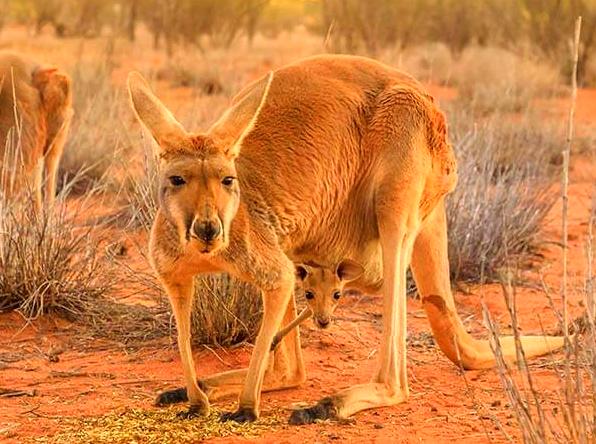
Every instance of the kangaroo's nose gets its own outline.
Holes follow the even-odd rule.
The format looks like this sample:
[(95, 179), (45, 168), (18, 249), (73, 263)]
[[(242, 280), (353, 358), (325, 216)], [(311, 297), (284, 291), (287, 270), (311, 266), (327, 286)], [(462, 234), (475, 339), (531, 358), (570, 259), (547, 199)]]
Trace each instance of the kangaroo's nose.
[(200, 221), (195, 220), (192, 228), (195, 235), (200, 239), (206, 242), (210, 242), (216, 238), (220, 234), (221, 230), (219, 221), (213, 220), (206, 220)]

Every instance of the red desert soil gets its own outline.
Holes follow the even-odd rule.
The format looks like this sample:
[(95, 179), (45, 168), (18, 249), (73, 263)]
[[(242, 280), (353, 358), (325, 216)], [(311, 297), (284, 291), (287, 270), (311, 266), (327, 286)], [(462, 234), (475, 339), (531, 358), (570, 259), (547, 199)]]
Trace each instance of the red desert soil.
[[(149, 343), (133, 352), (113, 343), (85, 338), (82, 328), (48, 317), (27, 325), (17, 313), (0, 315), (0, 388), (25, 390), (33, 395), (10, 398), (0, 396), (0, 440), (20, 442), (54, 434), (62, 429), (65, 418), (98, 415), (129, 408), (154, 409), (152, 402), (158, 391), (181, 385), (182, 377), (178, 355), (174, 344), (163, 340)], [(360, 442), (479, 442), (505, 440), (488, 416), (495, 415), (512, 436), (519, 436), (496, 370), (466, 371), (467, 384), (458, 369), (427, 341), (429, 328), (418, 300), (408, 300), (408, 329), (410, 337), (408, 352), (408, 372), (411, 396), (406, 404), (356, 414), (352, 423), (342, 424), (330, 422), (300, 427), (286, 425), (261, 436), (255, 441), (273, 443), (345, 441)], [(321, 332), (308, 325), (303, 330), (303, 345), (309, 379), (300, 389), (264, 394), (261, 407), (263, 414), (290, 407), (299, 402), (312, 403), (338, 389), (368, 380), (375, 368), (381, 330), (379, 297), (345, 298), (336, 323), (331, 329)], [(573, 317), (581, 313), (580, 301), (585, 269), (585, 244), (596, 173), (593, 153), (573, 159), (570, 190), (570, 241), (569, 262), (571, 310)], [(479, 301), (484, 297), (493, 315), (505, 331), (508, 323), (500, 290), (495, 284), (470, 288), (471, 294), (456, 294), (459, 311), (472, 333), (486, 338)], [(538, 283), (541, 274), (553, 290), (555, 304), (560, 304), (558, 293), (561, 272), (560, 249), (556, 243), (560, 238), (560, 204), (553, 209), (546, 232), (549, 243), (545, 244), (544, 257), (525, 273), (533, 283)], [(525, 286), (518, 290), (519, 320), (525, 334), (539, 334), (541, 330), (554, 331), (556, 324), (543, 292), (536, 286)], [(246, 346), (231, 350), (202, 348), (195, 352), (199, 375), (247, 366), (251, 347)], [(595, 91), (581, 91), (578, 106), (578, 119), (590, 125), (596, 120)], [(558, 386), (551, 370), (540, 365), (545, 360), (535, 360), (531, 366), (540, 390), (554, 392)], [(239, 437), (216, 438), (212, 442), (236, 442)], [(480, 414), (474, 406), (475, 400), (486, 407)], [(49, 360), (56, 354), (59, 362)]]

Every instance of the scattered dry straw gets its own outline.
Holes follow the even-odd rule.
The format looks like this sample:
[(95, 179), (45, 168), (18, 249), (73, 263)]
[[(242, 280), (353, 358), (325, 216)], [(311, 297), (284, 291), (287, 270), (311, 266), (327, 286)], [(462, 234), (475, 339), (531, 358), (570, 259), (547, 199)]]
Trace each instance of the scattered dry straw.
[(52, 437), (42, 437), (36, 442), (49, 443), (132, 443), (140, 442), (151, 443), (175, 442), (180, 443), (195, 443), (210, 438), (232, 436), (247, 438), (254, 438), (280, 427), (287, 422), (285, 417), (280, 410), (264, 416), (255, 422), (241, 424), (233, 422), (219, 422), (221, 410), (212, 408), (210, 414), (206, 417), (198, 417), (190, 420), (178, 418), (177, 414), (182, 410), (178, 407), (155, 410), (131, 409), (96, 417), (74, 418), (66, 423), (64, 430)]

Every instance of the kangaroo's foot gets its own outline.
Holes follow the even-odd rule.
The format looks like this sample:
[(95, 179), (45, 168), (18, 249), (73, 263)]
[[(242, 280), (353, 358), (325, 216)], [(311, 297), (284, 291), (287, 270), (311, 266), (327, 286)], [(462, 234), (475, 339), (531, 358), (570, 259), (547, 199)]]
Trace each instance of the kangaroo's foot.
[(293, 411), (289, 419), (289, 423), (293, 425), (299, 425), (312, 423), (318, 420), (324, 420), (331, 419), (344, 420), (356, 413), (363, 410), (378, 407), (395, 405), (405, 401), (409, 395), (406, 387), (392, 387), (382, 383), (372, 382), (374, 383), (361, 384), (342, 390), (333, 396), (321, 399), (316, 405), (309, 407)]
[(222, 414), (220, 418), (221, 422), (232, 421), (239, 423), (252, 422), (257, 419), (258, 415), (252, 408), (244, 408), (240, 407), (236, 412), (227, 412)]
[(201, 416), (206, 416), (209, 412), (209, 406), (197, 405), (191, 405), (188, 409), (177, 413), (177, 417), (181, 419), (190, 419)]
[(313, 423), (318, 420), (337, 419), (338, 417), (338, 408), (337, 404), (338, 400), (332, 397), (326, 397), (317, 402), (315, 406), (294, 410), (289, 419), (289, 424), (296, 425), (300, 425)]
[[(180, 387), (173, 389), (167, 390), (161, 393), (156, 397), (155, 404), (157, 406), (165, 406), (184, 402), (188, 402), (188, 396), (186, 387)], [(197, 383), (200, 389), (209, 396), (209, 387), (201, 380), (197, 378)]]

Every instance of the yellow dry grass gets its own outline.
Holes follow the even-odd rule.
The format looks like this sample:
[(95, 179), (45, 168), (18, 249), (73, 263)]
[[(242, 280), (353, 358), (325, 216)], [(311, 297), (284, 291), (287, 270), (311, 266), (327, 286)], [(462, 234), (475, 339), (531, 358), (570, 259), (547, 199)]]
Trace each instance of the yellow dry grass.
[[(221, 422), (219, 418), (222, 411), (212, 408), (208, 416), (189, 419), (180, 419), (177, 414), (182, 411), (182, 407), (172, 407), (165, 409), (153, 410), (135, 409), (128, 409), (95, 417), (74, 418), (65, 420), (63, 430), (54, 436), (39, 438), (34, 442), (45, 443), (67, 444), (82, 443), (108, 443), (112, 444), (125, 443), (162, 443), (166, 442), (177, 443), (195, 443), (210, 438), (232, 436), (236, 436), (240, 438), (254, 438), (280, 427), (285, 424), (287, 415), (280, 411), (269, 412), (254, 423)], [(230, 410), (234, 405), (229, 405)]]

